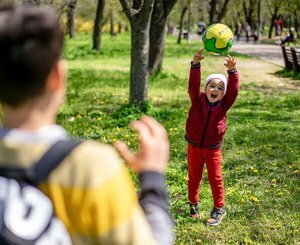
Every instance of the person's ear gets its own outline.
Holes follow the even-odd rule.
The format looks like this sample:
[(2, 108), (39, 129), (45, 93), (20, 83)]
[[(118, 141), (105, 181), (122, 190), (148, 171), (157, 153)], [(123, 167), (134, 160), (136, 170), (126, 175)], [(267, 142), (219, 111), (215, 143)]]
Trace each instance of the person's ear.
[(65, 82), (67, 74), (67, 64), (65, 60), (58, 60), (54, 65), (51, 72), (50, 73), (47, 82), (47, 88), (51, 91), (56, 91), (61, 89), (65, 89)]

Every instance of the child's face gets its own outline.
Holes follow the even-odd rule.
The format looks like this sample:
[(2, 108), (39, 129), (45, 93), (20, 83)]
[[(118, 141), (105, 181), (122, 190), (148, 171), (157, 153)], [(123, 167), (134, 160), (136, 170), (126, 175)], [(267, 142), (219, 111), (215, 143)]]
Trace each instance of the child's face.
[(209, 102), (212, 103), (214, 103), (218, 101), (223, 97), (224, 93), (224, 89), (225, 87), (224, 82), (219, 79), (212, 79), (208, 84), (206, 87), (205, 92)]

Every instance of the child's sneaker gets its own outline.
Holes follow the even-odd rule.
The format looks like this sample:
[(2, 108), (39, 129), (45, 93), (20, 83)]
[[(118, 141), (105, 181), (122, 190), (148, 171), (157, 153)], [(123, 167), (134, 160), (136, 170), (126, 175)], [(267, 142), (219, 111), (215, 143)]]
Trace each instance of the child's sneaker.
[(195, 218), (200, 218), (200, 210), (199, 203), (193, 204), (189, 203), (190, 205), (190, 217)]
[(206, 221), (206, 224), (210, 226), (215, 226), (219, 225), (226, 214), (226, 212), (224, 208), (222, 207), (223, 208), (218, 208), (214, 207), (211, 213), (211, 214), (210, 218)]

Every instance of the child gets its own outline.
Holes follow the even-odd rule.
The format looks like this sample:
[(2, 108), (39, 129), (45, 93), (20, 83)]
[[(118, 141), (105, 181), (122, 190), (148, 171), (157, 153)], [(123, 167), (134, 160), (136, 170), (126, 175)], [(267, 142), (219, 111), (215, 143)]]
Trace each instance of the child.
[(206, 223), (213, 226), (219, 225), (226, 212), (224, 208), (224, 193), (221, 170), (222, 154), (221, 149), (221, 145), (226, 129), (226, 113), (233, 104), (238, 94), (239, 81), (238, 74), (235, 66), (236, 62), (230, 55), (225, 60), (225, 66), (227, 67), (228, 79), (222, 74), (211, 74), (206, 80), (204, 88), (204, 92), (200, 91), (201, 70), (200, 61), (204, 59), (202, 53), (203, 49), (195, 54), (191, 65), (188, 91), (190, 96), (191, 104), (188, 117), (186, 124), (186, 133), (185, 137), (188, 143), (188, 197), (190, 205), (190, 214), (192, 218), (200, 218), (199, 197), (199, 192), (203, 169), (205, 162), (207, 169), (209, 182), (212, 190), (214, 206), (211, 216)]
[[(71, 236), (73, 244), (172, 244), (172, 221), (168, 212), (167, 194), (164, 188), (165, 184), (164, 175), (167, 165), (169, 154), (169, 146), (166, 130), (156, 121), (152, 118), (144, 116), (139, 121), (133, 121), (132, 126), (139, 133), (140, 151), (134, 155), (123, 142), (119, 142), (116, 146), (120, 153), (128, 163), (138, 174), (141, 188), (140, 205), (130, 176), (121, 159), (113, 147), (88, 140), (83, 142), (62, 161), (38, 187), (51, 199), (56, 215), (66, 226)], [(60, 58), (63, 45), (63, 32), (59, 25), (57, 16), (49, 10), (30, 6), (12, 6), (0, 7), (0, 100), (3, 126), (0, 130), (0, 167), (29, 169), (57, 141), (69, 138), (66, 131), (55, 123), (57, 111), (64, 99), (66, 85), (65, 81), (66, 69), (65, 62)], [(34, 206), (29, 206), (21, 202), (15, 202), (23, 209), (27, 216), (6, 217), (10, 223), (14, 233), (18, 240), (24, 238), (26, 231), (31, 231), (30, 240), (39, 239), (43, 234), (35, 232), (43, 222), (44, 217), (40, 217), (37, 223), (30, 218), (34, 213)], [(56, 234), (55, 229), (49, 236), (49, 244)], [(1, 208), (0, 221), (0, 227), (3, 225), (3, 211)]]

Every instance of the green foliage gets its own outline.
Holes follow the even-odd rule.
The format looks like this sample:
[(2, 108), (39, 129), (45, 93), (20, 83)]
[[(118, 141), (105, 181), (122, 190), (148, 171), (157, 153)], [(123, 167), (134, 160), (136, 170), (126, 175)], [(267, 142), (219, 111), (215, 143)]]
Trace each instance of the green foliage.
[[(67, 99), (58, 116), (58, 122), (65, 127), (72, 135), (111, 144), (116, 140), (122, 140), (133, 149), (137, 149), (137, 137), (128, 125), (133, 120), (145, 113), (155, 118), (165, 126), (169, 134), (171, 146), (171, 156), (167, 174), (168, 194), (170, 198), (171, 210), (175, 223), (176, 244), (299, 244), (300, 196), (299, 180), (300, 174), (300, 155), (299, 146), (300, 124), (300, 89), (267, 91), (253, 83), (242, 84), (240, 93), (236, 102), (228, 115), (228, 128), (223, 144), (223, 153), (224, 159), (223, 172), (225, 183), (226, 205), (228, 215), (219, 227), (207, 227), (204, 223), (212, 208), (212, 197), (206, 174), (204, 175), (201, 191), (201, 213), (203, 218), (195, 220), (188, 217), (189, 211), (187, 196), (187, 145), (184, 139), (185, 122), (190, 104), (187, 92), (187, 82), (190, 59), (200, 47), (199, 42), (194, 42), (177, 45), (175, 37), (168, 37), (165, 50), (164, 71), (149, 78), (149, 101), (139, 108), (128, 104), (129, 90), (129, 66), (130, 46), (129, 35), (118, 35), (116, 40), (110, 41), (108, 36), (104, 36), (103, 45), (103, 52), (99, 54), (89, 51), (89, 36), (80, 36), (74, 40), (67, 40), (65, 56), (69, 61), (70, 70)], [(224, 57), (206, 55), (203, 65), (203, 73), (219, 70), (218, 64)], [(246, 56), (240, 56), (240, 62), (246, 62), (252, 59)]]

